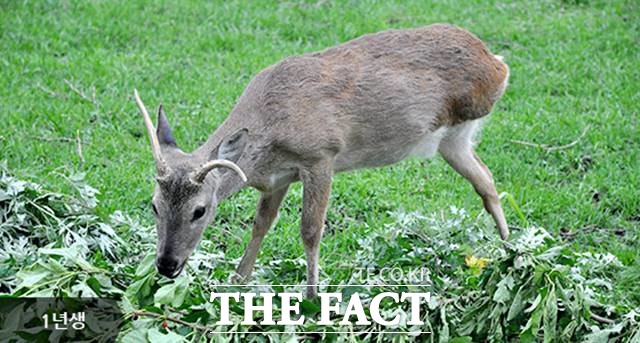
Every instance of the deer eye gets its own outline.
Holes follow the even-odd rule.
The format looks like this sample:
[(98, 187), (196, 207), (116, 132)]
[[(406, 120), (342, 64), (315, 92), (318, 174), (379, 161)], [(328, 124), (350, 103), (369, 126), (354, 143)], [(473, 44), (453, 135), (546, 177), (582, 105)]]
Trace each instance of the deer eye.
[(205, 207), (197, 207), (193, 215), (192, 222), (197, 220), (201, 218), (205, 213), (206, 210)]
[(154, 203), (152, 203), (152, 207), (153, 211), (156, 216), (158, 215), (158, 212), (156, 207)]

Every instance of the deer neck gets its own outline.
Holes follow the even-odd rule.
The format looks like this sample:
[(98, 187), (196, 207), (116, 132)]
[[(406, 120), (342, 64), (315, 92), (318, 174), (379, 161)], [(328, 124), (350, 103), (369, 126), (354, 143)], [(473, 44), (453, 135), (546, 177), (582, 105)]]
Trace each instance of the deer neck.
[[(247, 144), (244, 152), (235, 163), (243, 170), (249, 179), (246, 183), (235, 173), (227, 170), (221, 170), (216, 173), (216, 181), (218, 185), (216, 193), (216, 197), (219, 202), (234, 194), (251, 183), (252, 174), (253, 167), (251, 159), (253, 144)], [(193, 154), (195, 159), (201, 163), (205, 163), (210, 160), (217, 158), (218, 152), (217, 150), (224, 138), (236, 132), (242, 128), (226, 120), (208, 139), (204, 144), (195, 150)]]

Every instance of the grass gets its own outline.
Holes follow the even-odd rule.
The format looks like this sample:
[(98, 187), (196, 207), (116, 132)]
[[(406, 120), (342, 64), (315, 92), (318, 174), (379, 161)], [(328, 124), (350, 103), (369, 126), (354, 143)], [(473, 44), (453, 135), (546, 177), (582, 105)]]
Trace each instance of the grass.
[[(152, 225), (150, 203), (154, 170), (147, 136), (130, 94), (137, 87), (148, 105), (163, 103), (182, 149), (193, 150), (223, 121), (253, 74), (287, 56), (322, 49), (368, 33), (390, 28), (415, 27), (437, 22), (450, 22), (474, 32), (488, 44), (492, 52), (505, 56), (511, 70), (511, 85), (483, 129), (478, 151), (495, 176), (500, 191), (510, 193), (524, 217), (505, 201), (504, 207), (511, 226), (542, 226), (557, 236), (568, 234), (579, 251), (612, 252), (628, 267), (620, 287), (629, 294), (639, 294), (640, 262), (640, 114), (639, 61), (640, 7), (636, 1), (556, 1), (497, 3), (493, 1), (461, 3), (450, 1), (428, 4), (421, 1), (373, 2), (263, 2), (167, 3), (136, 1), (1, 1), (0, 6), (0, 77), (4, 86), (0, 88), (0, 156), (13, 170), (59, 188), (67, 187), (57, 172), (86, 172), (88, 183), (101, 190), (99, 211), (104, 217), (118, 208)], [(486, 221), (480, 201), (469, 185), (439, 158), (429, 162), (414, 160), (385, 168), (338, 175), (335, 179), (327, 230), (322, 245), (322, 263), (325, 272), (336, 269), (343, 256), (353, 256), (358, 248), (358, 240), (391, 221), (389, 212), (400, 209), (425, 213), (438, 212), (455, 205)], [(258, 192), (246, 189), (223, 204), (206, 236), (230, 257), (240, 257), (248, 239)], [(282, 257), (303, 257), (298, 231), (301, 191), (299, 184), (290, 191), (278, 223), (265, 242), (257, 265)], [(552, 151), (516, 144), (513, 139), (559, 146), (574, 141), (588, 127), (586, 134), (571, 148)], [(82, 141), (82, 158), (77, 151), (76, 137)]]

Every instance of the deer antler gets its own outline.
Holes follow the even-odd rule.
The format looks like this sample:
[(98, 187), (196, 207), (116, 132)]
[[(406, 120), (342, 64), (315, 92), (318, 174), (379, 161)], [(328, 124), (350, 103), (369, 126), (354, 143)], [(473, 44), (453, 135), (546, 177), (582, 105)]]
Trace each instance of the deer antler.
[(159, 142), (153, 124), (145, 106), (139, 96), (138, 91), (134, 88), (134, 97), (137, 105), (143, 117), (147, 130), (149, 137), (151, 143), (153, 156), (155, 161), (156, 165), (157, 172), (159, 177), (166, 176), (169, 172), (169, 168), (166, 162), (163, 158)]
[(198, 171), (193, 173), (191, 178), (193, 182), (198, 183), (203, 183), (208, 173), (214, 169), (219, 168), (227, 168), (232, 170), (236, 172), (244, 182), (247, 182), (247, 178), (245, 174), (239, 166), (233, 162), (228, 160), (221, 159), (218, 159), (207, 162)]

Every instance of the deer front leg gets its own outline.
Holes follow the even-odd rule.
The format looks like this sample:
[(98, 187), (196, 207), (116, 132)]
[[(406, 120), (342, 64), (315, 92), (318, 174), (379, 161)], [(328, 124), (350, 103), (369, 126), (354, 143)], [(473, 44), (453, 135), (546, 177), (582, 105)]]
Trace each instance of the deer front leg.
[(301, 223), (301, 235), (305, 250), (307, 266), (307, 285), (306, 298), (313, 298), (317, 296), (319, 254), (320, 243), (323, 231), (326, 212), (331, 191), (332, 177), (332, 170), (330, 161), (326, 161), (316, 165), (310, 169), (300, 171), (300, 175), (303, 185), (303, 207)]
[(252, 232), (252, 237), (237, 268), (236, 273), (232, 279), (234, 281), (240, 281), (246, 279), (252, 272), (260, 246), (267, 232), (268, 232), (277, 216), (279, 207), (287, 192), (289, 185), (270, 193), (262, 193), (261, 197), (258, 204)]

